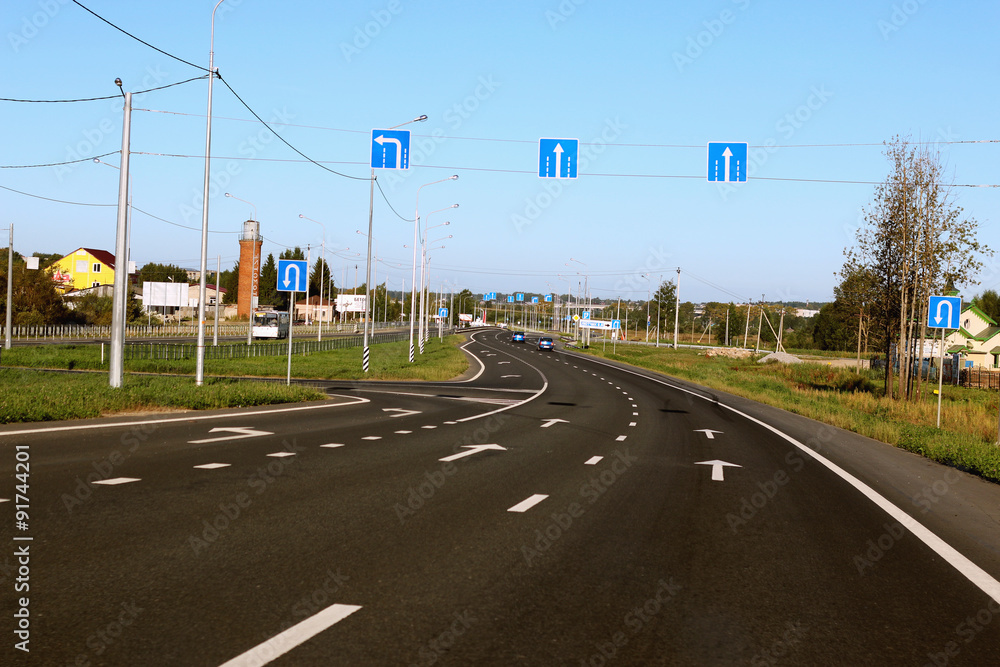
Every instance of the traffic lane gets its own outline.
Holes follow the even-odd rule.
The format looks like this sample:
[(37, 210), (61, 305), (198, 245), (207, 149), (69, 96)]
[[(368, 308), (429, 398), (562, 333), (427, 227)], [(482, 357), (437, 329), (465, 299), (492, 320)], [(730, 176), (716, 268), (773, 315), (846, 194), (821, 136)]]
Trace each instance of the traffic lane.
[[(995, 578), (1000, 578), (1000, 486), (977, 477), (860, 435), (721, 391), (707, 389), (686, 381), (658, 376), (655, 380), (685, 389), (689, 396), (711, 396), (714, 403), (723, 402), (727, 407), (718, 406), (720, 415), (730, 413), (730, 419), (744, 419), (736, 411), (767, 423), (800, 443), (803, 449), (817, 453), (873, 489), (894, 505), (922, 523)], [(649, 371), (629, 368), (629, 372), (640, 375), (657, 376)]]
[[(744, 468), (726, 468), (724, 487), (715, 490), (706, 472), (688, 482), (728, 500), (719, 507), (707, 502), (693, 513), (695, 526), (706, 521), (727, 527), (735, 534), (760, 535), (733, 549), (707, 550), (703, 556), (682, 558), (685, 562), (712, 563), (719, 554), (734, 558), (757, 554), (753, 559), (765, 562), (775, 543), (789, 547), (792, 554), (811, 554), (798, 569), (809, 573), (808, 564), (837, 554), (824, 573), (840, 572), (846, 579), (830, 578), (828, 585), (851, 593), (842, 597), (839, 624), (849, 628), (858, 608), (867, 603), (869, 609), (884, 607), (886, 600), (903, 601), (890, 608), (903, 628), (919, 628), (920, 646), (930, 651), (954, 639), (956, 624), (948, 622), (972, 606), (973, 613), (987, 603), (984, 594), (948, 564), (940, 571), (933, 571), (941, 559), (857, 491), (772, 432), (752, 423), (738, 434), (740, 442), (730, 442), (730, 435), (700, 436), (703, 454), (686, 454), (688, 462), (701, 458), (739, 462)], [(856, 627), (857, 656), (881, 645), (892, 632), (873, 635), (865, 632), (869, 618)], [(911, 610), (926, 607), (924, 577), (935, 581), (937, 589), (932, 594), (938, 608), (933, 616), (922, 611), (914, 616)], [(717, 404), (702, 403), (703, 421), (709, 421), (718, 411)], [(906, 631), (898, 633), (899, 643), (913, 645), (913, 636)], [(814, 577), (809, 585), (820, 589), (824, 579)], [(789, 526), (788, 536), (782, 536), (780, 530), (770, 531), (783, 525)], [(795, 594), (782, 607), (794, 609)], [(777, 570), (770, 579), (780, 583), (782, 572)], [(685, 434), (680, 445), (690, 445), (691, 434)], [(724, 563), (715, 563), (713, 570), (725, 572)], [(822, 488), (828, 497), (816, 494)], [(920, 573), (925, 566), (931, 572)]]
[[(42, 656), (73, 659), (72, 650), (86, 644), (88, 639), (73, 630), (83, 611), (88, 618), (110, 618), (122, 600), (142, 607), (147, 624), (165, 637), (184, 628), (170, 618), (183, 610), (184, 623), (200, 629), (211, 620), (196, 613), (191, 606), (213, 608), (215, 621), (230, 616), (230, 585), (236, 573), (254, 571), (242, 561), (264, 544), (311, 543), (313, 519), (334, 512), (330, 530), (342, 520), (337, 508), (344, 508), (358, 518), (357, 533), (370, 534), (368, 508), (382, 504), (370, 497), (381, 489), (394, 489), (393, 476), (416, 469), (422, 442), (434, 443), (434, 457), (459, 445), (456, 441), (442, 448), (439, 437), (425, 431), (398, 443), (363, 442), (337, 450), (308, 449), (291, 458), (279, 459), (263, 467), (259, 460), (227, 469), (200, 472), (206, 477), (199, 483), (177, 483), (177, 488), (156, 488), (152, 485), (114, 487), (98, 500), (84, 504), (58, 531), (54, 523), (43, 524), (37, 535), (42, 556), (36, 567), (41, 590), (60, 592), (37, 600), (35, 610), (48, 620), (35, 636), (60, 639), (41, 649)], [(211, 565), (227, 539), (246, 530), (247, 542), (232, 554), (232, 560)], [(160, 645), (166, 662), (197, 664), (172, 648)], [(262, 553), (260, 568), (281, 571), (285, 558), (270, 559)], [(262, 523), (255, 521), (254, 513), (264, 507), (280, 508)], [(122, 562), (122, 546), (129, 550), (128, 562)], [(203, 595), (215, 596), (210, 601), (194, 604)], [(135, 634), (137, 643), (148, 643), (151, 639)], [(321, 507), (315, 511), (307, 505), (317, 499)], [(393, 497), (406, 498), (403, 486)], [(288, 535), (274, 526), (290, 526)], [(480, 427), (468, 429), (470, 438)], [(283, 505), (283, 491), (291, 498)], [(158, 603), (149, 607), (150, 598)]]
[(483, 374), (472, 383), (478, 386), (498, 387), (539, 388), (544, 381), (534, 369), (524, 363), (523, 359), (502, 340), (496, 332), (473, 333), (471, 344), (466, 349), (477, 356), (485, 367)]

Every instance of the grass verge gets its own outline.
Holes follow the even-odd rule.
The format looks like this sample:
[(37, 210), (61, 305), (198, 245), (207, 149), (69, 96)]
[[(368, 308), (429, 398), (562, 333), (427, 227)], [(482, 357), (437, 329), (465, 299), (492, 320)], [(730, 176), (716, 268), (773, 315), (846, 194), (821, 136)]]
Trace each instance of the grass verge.
[(820, 363), (784, 364), (759, 364), (752, 360), (736, 360), (718, 357), (708, 358), (701, 351), (618, 345), (616, 353), (593, 346), (585, 351), (596, 356), (645, 368), (754, 400), (864, 435), (975, 474), (994, 482), (1000, 482), (1000, 447), (996, 446), (999, 398), (996, 392), (960, 387), (945, 387), (942, 396), (942, 429), (936, 428), (937, 406), (936, 387), (927, 387), (921, 400), (913, 402), (892, 400), (881, 396), (880, 379), (866, 371), (860, 374), (852, 369), (836, 368)]
[[(42, 345), (18, 347), (3, 351), (2, 362), (6, 368), (0, 369), (0, 423), (42, 421), (97, 417), (108, 414), (168, 408), (187, 409), (213, 409), (322, 399), (326, 395), (316, 389), (240, 379), (244, 377), (287, 377), (287, 356), (224, 360), (205, 360), (205, 386), (194, 386), (195, 360), (143, 361), (126, 361), (123, 388), (111, 389), (105, 373), (46, 373), (39, 369), (107, 371), (106, 359), (102, 365), (100, 347), (92, 345)], [(458, 346), (465, 338), (455, 335), (443, 340), (431, 339), (413, 364), (408, 363), (408, 342), (382, 344), (371, 347), (370, 373), (362, 372), (362, 348), (355, 348), (312, 353), (292, 358), (292, 377), (299, 379), (335, 380), (340, 379), (410, 380), (441, 381), (461, 375), (469, 366)], [(137, 373), (177, 374), (184, 377), (156, 377)]]

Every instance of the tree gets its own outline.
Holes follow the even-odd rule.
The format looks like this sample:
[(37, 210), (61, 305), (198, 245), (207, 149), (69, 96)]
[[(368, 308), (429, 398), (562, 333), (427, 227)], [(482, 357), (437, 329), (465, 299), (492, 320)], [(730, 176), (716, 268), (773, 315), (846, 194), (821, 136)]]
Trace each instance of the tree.
[(240, 264), (238, 260), (230, 271), (222, 271), (219, 281), (222, 287), (226, 289), (223, 299), (223, 304), (234, 304), (238, 302), (239, 284), (239, 270)]
[[(277, 272), (276, 263), (272, 252), (268, 256), (261, 269), (261, 274), (258, 289), (259, 303), (278, 307), (283, 300), (277, 289)], [(276, 308), (279, 310), (284, 310), (284, 308)]]
[(331, 276), (329, 264), (321, 259), (317, 259), (310, 274), (309, 281), (309, 291), (310, 295), (320, 295), (320, 286), (323, 286), (322, 292), (325, 299), (330, 297), (327, 294)]
[(183, 269), (172, 264), (147, 263), (139, 270), (139, 283), (140, 285), (146, 282), (171, 282), (188, 284), (188, 279), (187, 272)]
[(996, 321), (1000, 323), (1000, 295), (995, 290), (989, 289), (972, 299), (982, 311)]
[[(18, 325), (30, 325), (57, 324), (71, 321), (72, 313), (65, 305), (57, 290), (49, 272), (43, 269), (29, 270), (23, 258), (16, 251), (14, 254), (12, 292), (13, 301), (12, 322)], [(6, 318), (8, 269), (7, 264), (8, 252), (5, 248), (0, 251), (0, 283), (3, 287), (0, 291), (0, 310)]]
[[(928, 297), (949, 284), (970, 284), (982, 266), (981, 256), (992, 256), (992, 251), (977, 240), (978, 223), (973, 219), (962, 219), (962, 208), (954, 205), (949, 187), (943, 182), (943, 168), (938, 154), (925, 147), (915, 147), (906, 139), (896, 136), (886, 144), (885, 156), (890, 160), (890, 175), (875, 190), (873, 201), (864, 211), (864, 223), (857, 231), (855, 247), (846, 249), (848, 271), (867, 270), (874, 276), (874, 298), (870, 315), (873, 329), (880, 333), (886, 360), (885, 396), (915, 398), (920, 396), (920, 377), (914, 393), (911, 372), (916, 350), (923, 350)], [(893, 385), (892, 364), (894, 350), (898, 364), (898, 387)]]
[(659, 327), (661, 337), (665, 336), (666, 332), (673, 332), (674, 314), (676, 307), (676, 285), (670, 281), (663, 281), (652, 296), (652, 301), (650, 311), (650, 317), (655, 327)]

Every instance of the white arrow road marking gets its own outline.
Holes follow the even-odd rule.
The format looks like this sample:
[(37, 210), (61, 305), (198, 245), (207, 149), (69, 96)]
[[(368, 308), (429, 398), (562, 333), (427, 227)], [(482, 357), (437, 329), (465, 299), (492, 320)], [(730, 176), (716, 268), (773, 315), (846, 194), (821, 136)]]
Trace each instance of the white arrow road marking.
[(214, 438), (189, 441), (189, 444), (202, 444), (221, 441), (254, 437), (273, 435), (273, 432), (262, 431), (247, 427), (218, 427), (210, 430), (209, 433), (225, 432), (238, 434), (240, 435), (230, 435)]
[(204, 469), (208, 470), (222, 468), (231, 466), (231, 464), (223, 463), (207, 463), (209, 464), (196, 465), (192, 468), (199, 469)]
[(566, 420), (560, 419), (547, 419), (541, 426), (541, 428), (546, 428), (550, 427), (554, 424), (559, 423), (570, 423)]
[(362, 608), (356, 605), (334, 604), (273, 637), (269, 640), (226, 662), (220, 667), (262, 667)]
[(723, 434), (723, 432), (710, 429), (699, 429), (694, 432), (701, 432), (705, 434), (707, 438), (711, 440), (714, 439), (714, 434)]
[(714, 460), (710, 461), (696, 462), (696, 465), (712, 465), (712, 481), (724, 481), (724, 467), (728, 466), (731, 467), (743, 467), (739, 465), (719, 460)]
[(549, 497), (547, 495), (539, 494), (535, 494), (506, 510), (509, 512), (515, 512), (522, 513)]
[(134, 478), (121, 477), (117, 478), (114, 478), (102, 480), (94, 481), (93, 484), (108, 485), (116, 485), (140, 481), (140, 478)]
[(400, 140), (393, 138), (384, 137), (384, 135), (380, 135), (374, 139), (381, 147), (387, 142), (395, 144), (396, 148), (396, 169), (401, 169), (401, 159), (402, 149)]
[(448, 462), (456, 460), (487, 450), (491, 450), (506, 451), (506, 448), (496, 444), (485, 444), (481, 445), (470, 445), (462, 446), (468, 450), (443, 458), (438, 460), (442, 462)]
[(395, 418), (408, 416), (421, 413), (421, 411), (401, 409), (402, 408), (383, 408), (382, 410), (385, 412), (393, 412), (398, 414), (394, 414), (388, 415), (392, 418)]

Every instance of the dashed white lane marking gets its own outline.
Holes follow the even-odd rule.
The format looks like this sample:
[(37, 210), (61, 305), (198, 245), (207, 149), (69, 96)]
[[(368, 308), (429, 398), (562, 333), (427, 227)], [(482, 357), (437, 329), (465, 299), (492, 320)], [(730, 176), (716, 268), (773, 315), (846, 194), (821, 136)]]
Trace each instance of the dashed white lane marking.
[(410, 430), (398, 430), (393, 433), (400, 434), (410, 434), (413, 432)]
[(633, 414), (633, 416), (638, 416), (639, 414), (639, 412), (635, 411), (631, 414)]
[(365, 440), (369, 440), (371, 441), (378, 440), (382, 439), (382, 436), (365, 436), (360, 439)]
[(593, 456), (585, 462), (585, 465), (595, 465), (600, 462), (604, 458), (601, 456)]
[(629, 423), (629, 427), (635, 427), (637, 424), (638, 423), (634, 421)]
[(262, 667), (362, 608), (356, 605), (334, 604), (273, 637), (267, 641), (224, 663), (221, 667)]
[(102, 480), (94, 481), (93, 484), (108, 485), (116, 485), (140, 481), (140, 478), (118, 477), (120, 478), (114, 478)]
[(340, 443), (330, 443), (326, 444), (320, 445), (321, 448), (337, 448), (345, 446), (344, 444)]
[(420, 428), (424, 429), (435, 429), (438, 427), (435, 425), (425, 425)]
[(632, 402), (631, 407), (636, 408), (638, 407), (637, 404), (633, 403)]
[(459, 422), (453, 421), (444, 421), (446, 422), (442, 422), (446, 425), (454, 425), (458, 423)]
[(522, 513), (546, 499), (549, 495), (535, 494), (506, 510), (509, 512), (515, 512)]
[(225, 463), (207, 463), (209, 464), (196, 465), (192, 468), (199, 469), (204, 469), (208, 470), (222, 468), (231, 466), (231, 464)]
[(626, 440), (627, 436), (625, 435), (621, 435), (617, 437), (616, 440), (620, 442)]
[(276, 452), (274, 453), (267, 454), (268, 457), (272, 457), (281, 458), (291, 456), (295, 456), (295, 453), (291, 452)]

